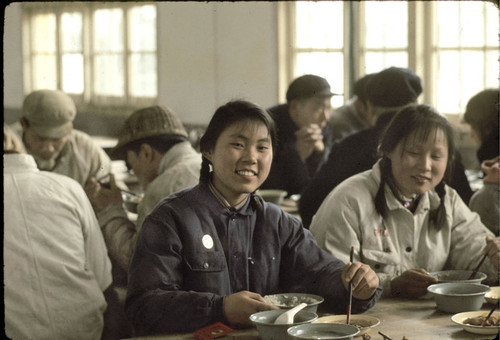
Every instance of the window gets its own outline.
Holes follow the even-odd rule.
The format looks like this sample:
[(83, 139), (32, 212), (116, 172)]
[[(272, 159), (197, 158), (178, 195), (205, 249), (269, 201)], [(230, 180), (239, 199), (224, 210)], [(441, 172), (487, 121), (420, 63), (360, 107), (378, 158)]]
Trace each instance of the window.
[(24, 15), (24, 26), (25, 82), (28, 92), (43, 88), (60, 89), (72, 96), (77, 104), (93, 106), (120, 105), (148, 105), (156, 102), (157, 92), (157, 68), (156, 7), (153, 3), (119, 2), (108, 5), (96, 3), (83, 7), (77, 3), (65, 2), (53, 2), (51, 3), (25, 3), (23, 11)]
[(452, 114), (462, 113), (469, 98), (486, 87), (498, 87), (498, 36), (499, 30), (498, 9), (492, 2), (476, 1), (366, 1), (362, 2), (340, 1), (316, 2), (299, 1), (280, 3), (280, 18), (288, 23), (280, 33), (281, 43), (292, 47), (284, 52), (290, 54), (291, 66), (281, 68), (286, 71), (287, 83), (301, 74), (314, 73), (326, 77), (336, 93), (344, 93), (343, 97), (333, 97), (332, 104), (337, 107), (349, 98), (354, 80), (365, 74), (379, 71), (390, 66), (409, 67), (422, 77), (425, 92), (419, 101), (429, 103), (443, 113)]

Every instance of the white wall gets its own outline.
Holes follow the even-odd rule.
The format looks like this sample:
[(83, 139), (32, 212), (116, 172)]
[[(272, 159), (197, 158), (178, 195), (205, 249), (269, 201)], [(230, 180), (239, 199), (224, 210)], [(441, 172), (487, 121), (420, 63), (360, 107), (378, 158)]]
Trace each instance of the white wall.
[[(216, 107), (233, 98), (244, 98), (266, 107), (276, 104), (278, 100), (278, 85), (276, 5), (274, 2), (158, 2), (158, 30), (159, 104), (165, 105), (176, 111), (185, 123), (207, 124)], [(22, 81), (22, 57), (21, 14), (20, 3), (13, 3), (6, 7), (5, 16), (4, 57), (4, 108), (20, 109), (24, 97)]]

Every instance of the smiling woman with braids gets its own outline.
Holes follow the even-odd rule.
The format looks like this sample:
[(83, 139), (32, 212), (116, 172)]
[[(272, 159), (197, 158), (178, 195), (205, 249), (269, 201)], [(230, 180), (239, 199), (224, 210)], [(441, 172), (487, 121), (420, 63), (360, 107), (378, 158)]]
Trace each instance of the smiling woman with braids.
[(487, 273), (489, 283), (498, 283), (500, 240), (482, 224), (477, 214), (472, 212), (453, 189), (446, 184), (446, 175), (451, 171), (452, 157), (454, 153), (453, 130), (446, 118), (427, 105), (411, 105), (404, 108), (392, 119), (379, 144), (381, 158), (372, 169), (351, 177), (335, 188), (323, 202), (312, 222), (310, 229), (320, 246), (342, 260), (348, 259), (351, 245), (360, 250), (354, 259), (369, 264), (378, 274), (382, 282), (385, 296), (419, 297), (426, 294), (427, 286), (438, 281), (427, 272), (451, 269), (473, 270), (486, 252), (489, 259), (482, 264), (480, 271)]
[(278, 308), (267, 303), (263, 296), (296, 290), (320, 295), (325, 298), (324, 305), (333, 312), (344, 313), (349, 300), (348, 285), (352, 282), (353, 302), (353, 313), (363, 312), (375, 304), (381, 294), (378, 277), (369, 266), (360, 262), (353, 263), (340, 261), (319, 248), (309, 231), (305, 229), (299, 219), (281, 210), (277, 205), (266, 202), (255, 192), (269, 175), (276, 138), (274, 122), (267, 112), (254, 104), (244, 101), (232, 101), (218, 108), (199, 143), (203, 157), (199, 185), (176, 193), (163, 199), (145, 220), (140, 232), (129, 272), (129, 283), (126, 307), (138, 335), (178, 331), (192, 331), (216, 322), (224, 322), (233, 327), (250, 326), (249, 316), (255, 312)]

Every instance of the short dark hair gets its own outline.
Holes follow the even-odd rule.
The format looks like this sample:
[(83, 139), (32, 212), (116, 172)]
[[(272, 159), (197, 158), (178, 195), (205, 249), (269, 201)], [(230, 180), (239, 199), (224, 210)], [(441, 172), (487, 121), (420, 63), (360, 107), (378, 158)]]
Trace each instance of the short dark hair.
[[(226, 128), (235, 123), (248, 120), (261, 122), (265, 125), (269, 132), (272, 142), (273, 151), (277, 141), (276, 129), (274, 121), (266, 110), (253, 103), (242, 100), (235, 100), (227, 103), (221, 106), (216, 110), (203, 135), (200, 140), (200, 151), (205, 152), (213, 150), (219, 137)], [(202, 165), (200, 175), (200, 182), (207, 183), (211, 176), (209, 167), (210, 161), (202, 156)]]

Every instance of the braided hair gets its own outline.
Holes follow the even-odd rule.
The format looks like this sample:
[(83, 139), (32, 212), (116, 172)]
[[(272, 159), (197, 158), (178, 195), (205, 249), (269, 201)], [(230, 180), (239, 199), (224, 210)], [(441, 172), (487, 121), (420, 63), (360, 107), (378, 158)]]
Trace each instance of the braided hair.
[(388, 208), (385, 197), (385, 184), (389, 184), (393, 181), (392, 174), (392, 165), (390, 160), (388, 154), (395, 150), (399, 143), (406, 144), (410, 135), (420, 140), (426, 140), (430, 134), (438, 131), (442, 131), (446, 137), (448, 150), (448, 157), (445, 175), (438, 185), (434, 188), (440, 199), (440, 205), (436, 209), (431, 211), (429, 217), (430, 221), (438, 231), (446, 221), (446, 212), (444, 202), (446, 192), (445, 187), (446, 181), (450, 176), (454, 159), (455, 149), (453, 133), (453, 128), (445, 117), (428, 105), (418, 105), (414, 104), (406, 107), (399, 111), (393, 118), (381, 136), (379, 144), (379, 152), (381, 155), (380, 167), (381, 173), (381, 181), (375, 199), (375, 207), (377, 211), (382, 217), (386, 217)]
[[(211, 163), (207, 158), (203, 156), (203, 152), (207, 152), (212, 151), (215, 147), (218, 139), (222, 132), (230, 126), (238, 122), (247, 121), (263, 123), (266, 127), (272, 140), (272, 148), (275, 150), (277, 138), (276, 129), (274, 121), (267, 111), (255, 104), (244, 100), (233, 100), (219, 107), (215, 112), (204, 134), (200, 140), (200, 150), (202, 153), (202, 161), (199, 181), (206, 184), (211, 180), (212, 176), (211, 167)], [(255, 194), (255, 193), (251, 193), (251, 204), (258, 209), (262, 208), (262, 204)]]

